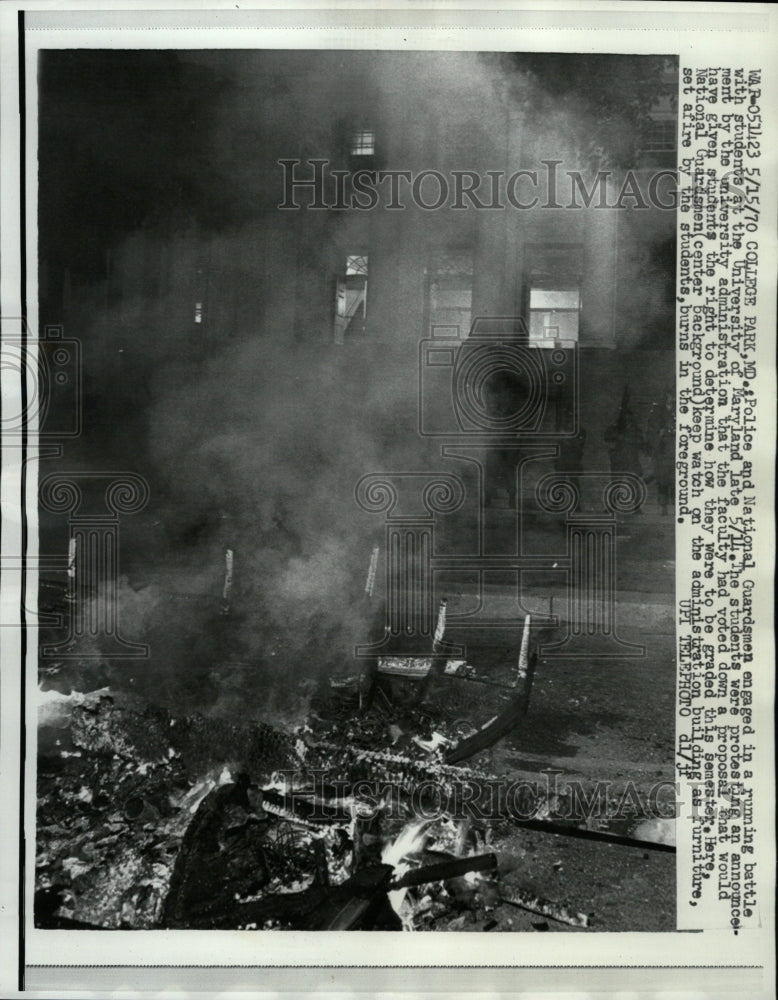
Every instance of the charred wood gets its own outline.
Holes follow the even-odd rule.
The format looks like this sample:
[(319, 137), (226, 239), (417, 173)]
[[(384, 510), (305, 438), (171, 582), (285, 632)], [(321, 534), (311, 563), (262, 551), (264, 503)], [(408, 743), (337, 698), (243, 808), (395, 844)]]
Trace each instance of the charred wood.
[(490, 747), (499, 740), (513, 731), (526, 710), (526, 699), (524, 691), (513, 697), (507, 707), (493, 720), (474, 734), (447, 751), (444, 758), (447, 763), (454, 764), (467, 759), (479, 752)]
[(589, 919), (586, 914), (575, 912), (563, 904), (547, 900), (527, 890), (503, 888), (500, 893), (500, 898), (504, 902), (568, 925), (585, 928), (589, 926)]
[(464, 858), (457, 858), (423, 866), (408, 872), (391, 882), (389, 888), (393, 890), (421, 885), (429, 882), (442, 881), (473, 872), (491, 871), (497, 868), (497, 857), (492, 853)]

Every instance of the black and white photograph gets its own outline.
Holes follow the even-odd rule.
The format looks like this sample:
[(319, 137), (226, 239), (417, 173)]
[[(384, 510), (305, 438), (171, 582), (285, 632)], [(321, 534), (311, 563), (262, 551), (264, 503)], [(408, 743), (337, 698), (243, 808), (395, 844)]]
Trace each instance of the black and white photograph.
[(40, 361), (52, 388), (40, 406), (37, 742), (33, 917), (36, 928), (577, 933), (676, 930), (675, 703), (677, 56), (529, 52), (64, 48), (37, 54), (37, 296)]
[(352, 0), (135, 3), (12, 1), (0, 5), (0, 789), (0, 992), (9, 996), (416, 996), (609, 996), (774, 998), (774, 635), (778, 69), (773, 58), (778, 16), (768, 4), (496, 0), (360, 7)]

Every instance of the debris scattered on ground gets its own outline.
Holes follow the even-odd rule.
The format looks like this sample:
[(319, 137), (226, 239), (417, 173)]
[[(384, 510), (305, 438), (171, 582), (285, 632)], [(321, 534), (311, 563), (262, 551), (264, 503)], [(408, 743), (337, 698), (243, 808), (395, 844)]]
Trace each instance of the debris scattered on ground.
[[(504, 677), (483, 677), (466, 662), (444, 658), (445, 606), (442, 602), (429, 658), (386, 657), (376, 672), (327, 677), (310, 698), (304, 720), (285, 731), (262, 722), (195, 714), (175, 716), (103, 686), (89, 693), (40, 692), (35, 920), (40, 927), (126, 929), (175, 928), (483, 930), (487, 931), (588, 929), (594, 907), (580, 897), (582, 883), (604, 886), (612, 866), (610, 850), (629, 851), (637, 864), (672, 850), (672, 822), (628, 813), (606, 824), (565, 790), (522, 774), (513, 782), (497, 764), (500, 748), (522, 733), (537, 661), (526, 620), (521, 650)], [(46, 684), (60, 678), (56, 663), (41, 671)], [(487, 722), (472, 720), (473, 692), (481, 716)], [(612, 928), (596, 914), (597, 927)]]

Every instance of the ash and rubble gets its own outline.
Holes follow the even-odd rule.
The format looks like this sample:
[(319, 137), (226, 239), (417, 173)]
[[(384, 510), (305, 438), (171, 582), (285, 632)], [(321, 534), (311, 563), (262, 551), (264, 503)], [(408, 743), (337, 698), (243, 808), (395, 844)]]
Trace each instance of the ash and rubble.
[[(422, 700), (418, 679), (393, 675), (390, 661), (387, 674), (326, 677), (307, 695), (301, 722), (284, 731), (263, 721), (191, 714), (178, 717), (106, 688), (88, 694), (43, 692), (40, 709), (35, 920), (41, 927), (121, 929), (184, 928), (250, 929), (517, 930), (625, 929), (622, 916), (602, 905), (602, 888), (610, 883), (617, 900), (636, 891), (636, 880), (649, 886), (672, 858), (662, 838), (631, 814), (609, 821), (581, 814), (567, 790), (527, 781), (508, 787), (496, 748), (519, 729), (529, 706), (532, 675), (484, 678), (466, 662), (442, 664)], [(488, 721), (479, 727), (463, 720), (463, 712), (476, 699)], [(460, 807), (490, 792), (491, 812)], [(512, 786), (511, 803), (498, 800)]]

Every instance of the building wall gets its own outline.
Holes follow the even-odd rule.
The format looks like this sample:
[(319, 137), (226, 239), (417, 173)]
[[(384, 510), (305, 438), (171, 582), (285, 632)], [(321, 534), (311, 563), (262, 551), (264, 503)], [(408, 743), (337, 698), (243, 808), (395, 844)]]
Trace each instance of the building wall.
[[(674, 243), (675, 212), (658, 209), (544, 208), (543, 151), (551, 148), (562, 172), (582, 165), (559, 137), (559, 152), (529, 133), (524, 114), (492, 79), (460, 82), (446, 53), (424, 60), (426, 78), (419, 80), (419, 62), (393, 54), (392, 62), (376, 53), (353, 54), (344, 69), (338, 53), (318, 53), (322, 78), (337, 76), (337, 102), (330, 93), (315, 124), (270, 115), (274, 86), (294, 87), (304, 56), (278, 53), (263, 56), (261, 73), (252, 62), (237, 99), (245, 115), (254, 107), (262, 133), (239, 160), (257, 164), (247, 183), (247, 215), (241, 224), (210, 232), (181, 216), (139, 228), (102, 257), (103, 276), (75, 295), (67, 270), (47, 273), (43, 321), (64, 321), (77, 331), (98, 325), (111, 333), (99, 343), (115, 343), (149, 370), (168, 351), (185, 349), (204, 364), (232, 342), (256, 338), (277, 345), (302, 344), (314, 351), (340, 352), (347, 367), (350, 352), (369, 353), (375, 365), (403, 366), (409, 383), (416, 379), (419, 342), (431, 334), (433, 296), (446, 259), (470, 260), (470, 316), (520, 316), (529, 321), (530, 289), (538, 273), (575, 272), (580, 283), (579, 350), (581, 356), (583, 421), (592, 462), (603, 460), (602, 437), (611, 399), (615, 416), (625, 384), (630, 386), (635, 407), (646, 411), (673, 381), (674, 315), (672, 268), (666, 258)], [(499, 171), (538, 170), (540, 206), (527, 210), (419, 209), (405, 196), (406, 210), (279, 211), (283, 174), (277, 156), (297, 157), (302, 175), (310, 175), (309, 158), (327, 158), (332, 169), (438, 170), (449, 178), (452, 170)], [(348, 255), (368, 255), (366, 322), (336, 343), (336, 302)], [(352, 131), (375, 129), (375, 154), (359, 158), (348, 154)], [(645, 180), (664, 154), (648, 149), (635, 166)], [(623, 170), (611, 180), (611, 201), (623, 181)], [(104, 357), (94, 371), (108, 371)], [(567, 188), (558, 197), (567, 204)]]

